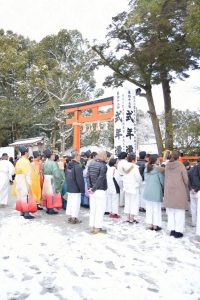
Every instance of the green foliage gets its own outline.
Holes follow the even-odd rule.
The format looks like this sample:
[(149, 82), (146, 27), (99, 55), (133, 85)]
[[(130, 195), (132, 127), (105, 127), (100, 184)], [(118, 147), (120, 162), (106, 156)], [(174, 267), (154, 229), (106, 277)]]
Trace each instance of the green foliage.
[(95, 55), (89, 46), (87, 41), (83, 39), (81, 34), (76, 30), (68, 31), (63, 29), (56, 35), (47, 36), (38, 44), (13, 33), (0, 30), (0, 102), (1, 106), (0, 117), (0, 145), (6, 145), (16, 139), (40, 135), (45, 135), (50, 138), (50, 142), (53, 147), (63, 147), (68, 137), (65, 133), (68, 128), (65, 124), (66, 114), (60, 110), (60, 105), (66, 103), (84, 101), (90, 99), (94, 93), (100, 95), (102, 91), (95, 91), (94, 69), (96, 64), (95, 59)]
[(198, 57), (193, 49), (189, 44), (184, 29), (184, 22), (187, 15), (187, 7), (191, 1), (187, 0), (178, 1), (174, 0), (139, 0), (135, 1), (130, 1), (130, 8), (129, 12), (123, 12), (114, 17), (112, 24), (108, 27), (108, 31), (105, 44), (93, 46), (93, 49), (97, 52), (101, 59), (101, 63), (110, 67), (113, 71), (113, 75), (106, 78), (105, 85), (111, 86), (118, 86), (127, 80), (146, 91), (141, 95), (147, 98), (157, 143), (161, 144), (161, 138), (152, 96), (151, 89), (153, 84), (162, 84), (164, 100), (166, 126), (165, 127), (165, 147), (173, 147), (172, 128), (171, 99), (170, 82), (177, 78), (183, 79), (188, 77), (188, 69), (195, 69), (199, 68)]
[(193, 0), (192, 2), (191, 0), (188, 6), (188, 14), (185, 20), (185, 31), (187, 35), (186, 37), (191, 46), (192, 47), (193, 47), (196, 52), (197, 56), (198, 55), (200, 54), (200, 11), (200, 1), (198, 0)]
[[(95, 57), (89, 46), (87, 41), (83, 39), (81, 34), (76, 30), (69, 31), (65, 30), (61, 30), (57, 35), (51, 35), (44, 38), (36, 47), (36, 56), (34, 65), (31, 71), (33, 80), (35, 80), (34, 85), (38, 87), (46, 95), (47, 99), (42, 105), (40, 114), (42, 123), (47, 124), (52, 123), (50, 128), (54, 129), (54, 139), (64, 147), (65, 138), (61, 139), (61, 135), (64, 136), (67, 129), (65, 122), (66, 114), (60, 110), (59, 105), (74, 102), (79, 102), (87, 100), (91, 97), (95, 87), (94, 75)], [(43, 128), (47, 133), (49, 129), (49, 125), (44, 125)], [(50, 120), (48, 116), (51, 116)]]
[(200, 111), (193, 111), (185, 110), (187, 111), (174, 110), (173, 113), (173, 118), (174, 134), (175, 144), (179, 147), (191, 148), (192, 147), (200, 147), (200, 135), (199, 137), (200, 129)]
[(162, 82), (162, 75), (164, 71), (167, 76), (167, 79), (171, 80), (175, 77), (183, 78), (188, 77), (186, 71), (190, 68), (198, 68), (198, 63), (196, 59), (193, 55), (193, 52), (185, 37), (184, 26), (184, 21), (187, 14), (187, 6), (190, 1), (186, 0), (179, 1), (173, 0), (141, 0), (134, 4), (128, 18), (127, 24), (135, 30), (137, 30), (139, 38), (139, 46), (142, 51), (148, 51), (153, 65), (153, 83), (158, 83)]
[[(188, 110), (184, 111), (173, 109), (172, 113), (173, 115), (173, 126), (174, 142), (174, 146), (180, 148), (184, 148), (191, 149), (197, 147), (195, 148), (200, 148), (200, 135), (199, 137), (200, 129), (200, 111), (192, 111)], [(160, 118), (160, 121), (162, 125), (163, 128), (164, 124), (164, 114), (162, 114)]]
[(0, 123), (0, 142), (5, 145), (10, 142), (19, 137), (24, 128), (29, 125), (30, 119), (28, 118), (30, 107), (29, 109), (30, 103), (26, 89), (27, 89), (27, 75), (29, 67), (30, 61), (29, 53), (29, 49), (34, 44), (27, 39), (22, 36), (15, 34), (9, 31), (5, 34), (2, 29), (0, 36), (0, 106), (1, 104), (0, 118), (1, 122)]

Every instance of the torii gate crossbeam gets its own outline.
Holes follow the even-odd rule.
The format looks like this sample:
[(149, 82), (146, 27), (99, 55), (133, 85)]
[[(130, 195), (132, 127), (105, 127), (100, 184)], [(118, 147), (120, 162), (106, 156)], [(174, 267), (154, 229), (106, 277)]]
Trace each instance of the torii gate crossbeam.
[[(107, 98), (84, 102), (69, 104), (64, 105), (60, 105), (61, 110), (62, 108), (67, 113), (74, 113), (73, 117), (70, 119), (66, 119), (66, 124), (70, 125), (71, 124), (72, 124), (74, 128), (73, 135), (73, 148), (78, 150), (79, 152), (80, 148), (80, 127), (82, 123), (91, 122), (102, 121), (112, 119), (114, 115), (114, 107), (113, 100), (114, 102), (114, 97), (109, 97)], [(100, 112), (98, 108), (105, 106), (109, 106), (107, 105), (111, 105), (111, 110), (105, 113)], [(88, 117), (80, 113), (85, 110), (88, 110), (91, 109), (91, 113)]]

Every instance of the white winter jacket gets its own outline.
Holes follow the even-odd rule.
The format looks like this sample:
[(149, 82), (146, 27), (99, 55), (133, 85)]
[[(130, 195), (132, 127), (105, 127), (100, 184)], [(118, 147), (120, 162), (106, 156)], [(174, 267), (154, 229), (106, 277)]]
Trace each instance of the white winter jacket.
[(127, 169), (129, 162), (125, 159), (121, 159), (123, 160), (119, 160), (117, 163), (117, 169), (119, 173), (120, 176), (123, 176), (125, 174), (124, 169)]
[(139, 167), (134, 163), (127, 162), (127, 163), (124, 167), (123, 172), (124, 170), (123, 183), (123, 188), (125, 192), (133, 194), (137, 194), (142, 184), (142, 178), (139, 171)]

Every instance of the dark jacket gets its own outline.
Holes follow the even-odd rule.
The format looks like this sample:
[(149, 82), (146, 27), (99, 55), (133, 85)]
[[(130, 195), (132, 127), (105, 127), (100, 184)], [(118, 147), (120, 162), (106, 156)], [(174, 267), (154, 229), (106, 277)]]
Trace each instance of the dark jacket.
[(88, 168), (87, 177), (86, 177), (88, 188), (89, 190), (91, 187), (93, 192), (97, 190), (107, 190), (107, 180), (106, 176), (107, 170), (106, 162), (99, 159), (92, 161)]
[(194, 189), (196, 192), (200, 191), (200, 163), (198, 163), (198, 164), (191, 168), (188, 173), (189, 183), (189, 187), (190, 189)]
[(73, 160), (72, 160), (68, 163), (65, 173), (67, 185), (67, 192), (72, 193), (84, 193), (85, 191), (85, 186), (84, 182), (83, 173), (82, 169), (80, 165), (77, 161)]
[(143, 159), (139, 159), (138, 161), (137, 159), (136, 165), (140, 166), (139, 167), (139, 171), (141, 176), (142, 176), (143, 182), (144, 180), (144, 172), (147, 161)]

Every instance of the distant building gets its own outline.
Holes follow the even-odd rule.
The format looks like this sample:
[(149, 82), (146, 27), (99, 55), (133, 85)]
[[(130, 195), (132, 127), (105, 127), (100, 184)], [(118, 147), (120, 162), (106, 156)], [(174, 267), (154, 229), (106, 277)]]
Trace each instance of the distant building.
[(45, 145), (44, 141), (44, 137), (33, 137), (35, 138), (30, 138), (17, 140), (9, 145), (15, 148), (16, 153), (19, 153), (19, 146), (23, 145), (27, 147), (29, 151), (29, 156), (31, 156), (33, 155), (33, 151), (38, 151), (43, 152)]
[(158, 150), (156, 142), (151, 142), (153, 143), (141, 144), (138, 146), (138, 153), (141, 151), (146, 151), (147, 154), (158, 154)]

